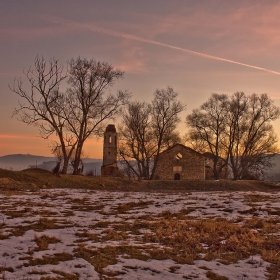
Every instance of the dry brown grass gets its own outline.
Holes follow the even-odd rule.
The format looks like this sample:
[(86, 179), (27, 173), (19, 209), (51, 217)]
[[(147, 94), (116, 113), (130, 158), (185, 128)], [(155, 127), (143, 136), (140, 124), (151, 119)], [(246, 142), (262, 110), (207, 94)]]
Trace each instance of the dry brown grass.
[[(181, 220), (176, 218), (176, 215), (167, 212), (159, 214), (159, 219), (151, 221), (137, 219), (133, 224), (102, 224), (106, 227), (114, 227), (105, 229), (99, 237), (86, 232), (76, 235), (81, 238), (80, 242), (93, 241), (96, 242), (119, 241), (118, 246), (113, 246), (109, 245), (102, 248), (97, 248), (91, 249), (83, 243), (81, 243), (74, 256), (83, 258), (92, 264), (99, 273), (103, 275), (107, 273), (105, 268), (109, 265), (117, 263), (119, 257), (143, 260), (154, 259), (160, 260), (165, 259), (171, 259), (178, 264), (194, 264), (194, 261), (202, 259), (206, 261), (210, 261), (215, 260), (223, 264), (227, 265), (249, 257), (255, 255), (260, 254), (264, 260), (271, 263), (270, 272), (270, 279), (279, 279), (272, 276), (279, 272), (280, 262), (280, 239), (277, 234), (280, 226), (274, 219), (263, 221), (256, 217), (246, 220), (243, 225), (237, 224), (233, 221), (229, 221), (225, 219), (191, 220), (185, 219)], [(207, 274), (208, 279), (218, 279), (223, 280), (228, 279), (224, 276), (220, 276), (212, 272)], [(134, 233), (134, 239), (143, 245), (125, 245), (131, 238)], [(173, 268), (169, 268), (175, 271), (178, 267)]]
[[(27, 225), (23, 225), (25, 226), (20, 225), (15, 227), (11, 230), (13, 235), (16, 236), (22, 236), (26, 233), (25, 232), (31, 229), (35, 230), (33, 231), (41, 232), (47, 229), (57, 229), (64, 228), (67, 226), (73, 226), (70, 224), (64, 223), (64, 221), (55, 219), (51, 219), (43, 217), (42, 216), (39, 220), (34, 223)], [(29, 223), (29, 221), (25, 221), (28, 223)]]
[(140, 201), (136, 202), (132, 201), (130, 202), (121, 204), (120, 202), (117, 207), (113, 208), (113, 210), (107, 214), (113, 215), (120, 214), (124, 214), (134, 209), (136, 209), (140, 210), (146, 208), (148, 205), (153, 203), (155, 201)]
[(123, 256), (126, 258), (132, 258), (142, 260), (147, 260), (150, 258), (145, 254), (143, 254), (143, 247), (139, 246), (130, 246), (126, 245), (112, 246), (108, 246), (101, 248), (93, 249), (87, 248), (84, 244), (80, 244), (78, 248), (75, 251), (75, 256), (79, 258), (83, 258), (93, 265), (94, 265), (95, 269), (99, 274), (104, 275), (110, 275), (110, 272), (107, 272), (103, 269), (110, 265), (117, 264), (119, 256)]
[(55, 237), (51, 237), (44, 234), (45, 235), (39, 236), (41, 237), (35, 236), (34, 242), (36, 243), (37, 247), (35, 250), (36, 251), (40, 251), (47, 250), (49, 246), (49, 244), (54, 244), (60, 242), (60, 240), (59, 239)]
[(33, 274), (38, 275), (44, 275), (48, 273), (44, 271), (39, 271), (35, 269), (31, 269), (33, 270), (30, 270), (28, 274), (33, 275)]
[(32, 257), (22, 258), (23, 260), (27, 260), (29, 261), (25, 263), (24, 266), (33, 266), (46, 265), (50, 264), (52, 265), (56, 265), (60, 263), (58, 262), (68, 261), (73, 259), (73, 257), (71, 254), (64, 252), (60, 253), (56, 253), (51, 256), (43, 256), (42, 258), (38, 258), (34, 259)]
[(4, 266), (0, 266), (0, 275), (1, 279), (5, 280), (7, 279), (5, 275), (6, 275), (6, 272), (14, 272), (14, 269), (11, 267)]
[(100, 241), (100, 239), (98, 235), (90, 232), (88, 230), (84, 230), (82, 231), (76, 232), (76, 235), (79, 239), (75, 242), (83, 243), (87, 241), (98, 242)]
[(3, 206), (2, 211), (7, 217), (8, 218), (12, 219), (22, 217), (28, 216), (26, 215), (31, 212), (31, 208), (29, 207), (25, 207), (24, 209), (20, 210), (13, 210), (11, 209), (3, 210), (7, 207), (4, 207)]
[(206, 272), (207, 279), (208, 278), (211, 280), (228, 280), (228, 278), (224, 276), (220, 276), (215, 273), (211, 271), (207, 271), (209, 272)]
[(0, 231), (0, 240), (8, 239), (11, 235), (12, 234), (8, 234), (2, 233)]

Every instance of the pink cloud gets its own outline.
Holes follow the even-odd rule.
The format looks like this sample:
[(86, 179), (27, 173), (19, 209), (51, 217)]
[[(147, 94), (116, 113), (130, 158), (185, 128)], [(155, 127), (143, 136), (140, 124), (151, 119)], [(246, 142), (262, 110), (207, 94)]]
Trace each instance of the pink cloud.
[(262, 53), (267, 53), (267, 48), (278, 48), (280, 44), (280, 6), (277, 4), (269, 4), (262, 2), (251, 2), (251, 5), (242, 6), (233, 8), (229, 7), (226, 11), (218, 12), (217, 9), (207, 10), (202, 8), (194, 10), (191, 14), (186, 6), (182, 7), (170, 14), (161, 16), (142, 14), (142, 21), (145, 24), (140, 24), (136, 27), (130, 24), (114, 22), (114, 27), (119, 30), (124, 30), (124, 25), (129, 25), (132, 30), (140, 36), (155, 40), (159, 37), (176, 35), (176, 39), (181, 36), (182, 40), (186, 43), (185, 47), (193, 41), (204, 42), (198, 46), (202, 49), (208, 49), (211, 51), (216, 51), (223, 55), (232, 53), (234, 55), (233, 51), (240, 54), (251, 55)]
[(142, 48), (133, 42), (129, 40), (124, 40), (120, 60), (121, 61), (117, 66), (117, 67), (126, 72), (133, 73), (149, 72), (148, 71), (147, 63), (146, 59), (147, 59), (144, 53), (143, 52)]
[(224, 58), (220, 56), (210, 54), (199, 51), (195, 51), (191, 49), (179, 47), (169, 44), (154, 40), (149, 39), (131, 34), (126, 33), (117, 31), (110, 29), (106, 29), (99, 26), (94, 25), (86, 23), (82, 23), (49, 16), (44, 19), (54, 23), (67, 26), (69, 27), (73, 27), (91, 31), (93, 32), (107, 35), (140, 42), (142, 43), (146, 43), (163, 47), (183, 52), (208, 59), (226, 62), (228, 63), (235, 64), (263, 71), (269, 72), (275, 74), (280, 75), (280, 72), (279, 72), (255, 65), (247, 63), (240, 62), (232, 59)]

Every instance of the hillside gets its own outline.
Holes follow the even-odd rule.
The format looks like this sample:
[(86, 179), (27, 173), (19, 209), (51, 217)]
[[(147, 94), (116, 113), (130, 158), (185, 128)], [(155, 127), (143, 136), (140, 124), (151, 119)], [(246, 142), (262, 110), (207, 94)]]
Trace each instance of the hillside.
[(49, 171), (41, 169), (28, 169), (21, 171), (15, 171), (0, 169), (0, 189), (4, 190), (15, 189), (13, 190), (28, 189), (34, 190), (42, 188), (67, 188), (99, 190), (120, 191), (134, 191), (138, 192), (149, 191), (163, 192), (186, 191), (269, 191), (280, 190), (280, 184), (262, 181), (232, 181), (228, 180), (212, 181), (166, 181), (160, 180), (144, 181), (133, 180), (128, 178), (110, 177), (83, 176), (65, 175), (55, 175)]

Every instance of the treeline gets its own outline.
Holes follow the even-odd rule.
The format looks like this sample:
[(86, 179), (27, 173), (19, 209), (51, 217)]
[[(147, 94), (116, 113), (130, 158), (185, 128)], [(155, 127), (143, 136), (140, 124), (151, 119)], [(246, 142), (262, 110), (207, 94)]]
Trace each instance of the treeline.
[[(178, 94), (170, 87), (156, 90), (151, 102), (131, 101), (132, 94), (127, 91), (119, 90), (111, 94), (111, 87), (124, 76), (123, 72), (104, 62), (79, 58), (70, 60), (67, 64), (67, 71), (54, 57), (47, 62), (43, 57), (36, 56), (34, 65), (24, 72), (28, 85), (27, 90), (21, 79), (15, 79), (14, 85), (10, 89), (20, 97), (19, 107), (13, 113), (19, 116), (19, 120), (27, 124), (37, 126), (42, 137), (46, 139), (55, 133), (58, 140), (52, 143), (52, 152), (57, 155), (59, 159), (57, 169), (66, 174), (70, 162), (73, 167), (73, 174), (79, 174), (84, 144), (89, 137), (102, 135), (108, 120), (118, 117), (119, 149), (119, 158), (126, 163), (126, 171), (139, 178), (153, 179), (159, 153), (177, 143), (184, 143), (200, 153), (209, 152), (213, 159), (213, 170), (216, 180), (220, 177), (224, 169), (230, 167), (234, 179), (241, 179), (250, 176), (260, 176), (266, 168), (270, 166), (270, 159), (277, 151), (277, 137), (273, 129), (272, 122), (280, 117), (280, 110), (266, 94), (259, 95), (253, 94), (248, 96), (240, 91), (232, 95), (214, 94), (203, 104), (186, 117), (186, 124), (189, 129), (187, 135), (181, 136), (177, 129), (180, 122), (179, 114), (186, 110), (186, 105), (178, 100)], [(66, 90), (61, 91), (62, 83), (66, 83)]]

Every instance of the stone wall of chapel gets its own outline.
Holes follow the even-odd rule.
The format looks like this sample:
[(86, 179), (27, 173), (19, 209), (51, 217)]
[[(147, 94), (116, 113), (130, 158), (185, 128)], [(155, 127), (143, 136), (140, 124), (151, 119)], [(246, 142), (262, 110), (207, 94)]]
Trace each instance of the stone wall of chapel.
[[(203, 156), (189, 148), (185, 147), (181, 145), (177, 145), (172, 148), (160, 154), (159, 157), (157, 166), (154, 178), (164, 180), (173, 180), (176, 173), (180, 173), (180, 180), (205, 180), (205, 160)], [(175, 171), (180, 170), (181, 165), (181, 171)]]

